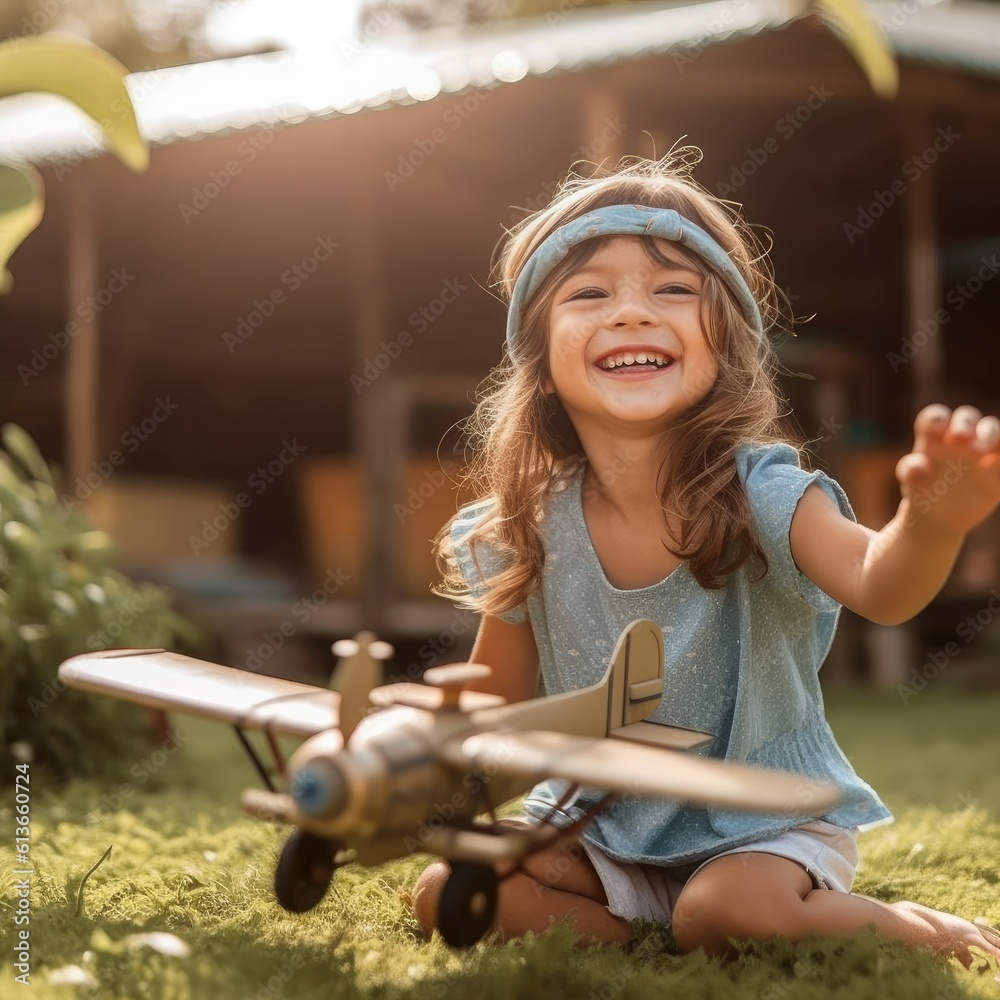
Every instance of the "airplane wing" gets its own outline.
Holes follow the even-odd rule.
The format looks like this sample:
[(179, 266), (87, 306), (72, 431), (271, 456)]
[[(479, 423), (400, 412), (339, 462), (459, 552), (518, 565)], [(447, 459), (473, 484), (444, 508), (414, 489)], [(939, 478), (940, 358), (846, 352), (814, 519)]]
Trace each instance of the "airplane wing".
[(586, 787), (633, 795), (667, 798), (689, 804), (756, 812), (780, 812), (795, 816), (821, 815), (838, 802), (841, 796), (837, 787), (798, 775), (695, 757), (675, 751), (618, 740), (585, 738), (538, 730), (480, 733), (441, 748), (444, 758), (454, 766), (484, 770), (486, 774), (501, 772), (538, 781), (558, 777)]
[(127, 700), (148, 707), (205, 717), (250, 729), (268, 728), (275, 732), (305, 737), (338, 726), (340, 696), (327, 689), (223, 666), (161, 649), (144, 650), (112, 649), (77, 655), (64, 661), (59, 668), (59, 677), (69, 687)]

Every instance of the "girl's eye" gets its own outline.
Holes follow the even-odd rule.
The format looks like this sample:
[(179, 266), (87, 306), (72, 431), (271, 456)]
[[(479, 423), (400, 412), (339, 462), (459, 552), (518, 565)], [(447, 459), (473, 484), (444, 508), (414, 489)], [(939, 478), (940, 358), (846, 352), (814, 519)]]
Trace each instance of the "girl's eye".
[(570, 297), (570, 301), (578, 299), (589, 298), (594, 298), (605, 297), (606, 293), (601, 289), (594, 287), (590, 288), (586, 288), (574, 293)]
[(672, 285), (665, 286), (658, 291), (673, 294), (695, 294), (694, 290), (685, 286), (672, 284)]

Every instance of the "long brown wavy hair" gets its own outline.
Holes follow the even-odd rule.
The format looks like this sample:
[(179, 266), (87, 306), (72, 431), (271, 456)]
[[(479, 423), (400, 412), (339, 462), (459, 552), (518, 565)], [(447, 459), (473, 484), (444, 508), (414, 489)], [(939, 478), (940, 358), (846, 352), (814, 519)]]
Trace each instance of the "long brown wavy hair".
[[(582, 242), (557, 266), (526, 305), (517, 341), (480, 387), (476, 409), (463, 425), (472, 456), (462, 478), (463, 491), (493, 502), (467, 539), (475, 560), (476, 542), (486, 542), (503, 557), (504, 569), (486, 580), (486, 592), (472, 596), (454, 558), (450, 520), (434, 539), (435, 553), (443, 580), (433, 591), (481, 613), (496, 615), (520, 606), (540, 582), (545, 555), (539, 525), (547, 492), (564, 484), (587, 458), (561, 403), (543, 387), (549, 374), (546, 317), (553, 290), (600, 247), (601, 238)], [(775, 378), (777, 363), (768, 340), (757, 335), (720, 276), (701, 257), (674, 243), (668, 262), (651, 239), (642, 239), (651, 260), (688, 265), (703, 276), (703, 326), (719, 365), (716, 380), (704, 398), (688, 408), (671, 429), (671, 444), (658, 474), (660, 508), (674, 515), (680, 527), (670, 551), (686, 561), (701, 587), (720, 588), (730, 574), (749, 561), (757, 579), (767, 573), (767, 561), (755, 537), (749, 503), (737, 473), (734, 455), (741, 444), (799, 440), (780, 412), (782, 401)], [(611, 171), (600, 170), (588, 177), (570, 173), (547, 206), (515, 225), (497, 247), (492, 277), (508, 303), (517, 277), (536, 248), (557, 228), (594, 209), (623, 203), (671, 209), (702, 227), (728, 252), (758, 302), (766, 331), (792, 328), (786, 300), (775, 284), (765, 250), (735, 208), (713, 196), (689, 176), (701, 152), (687, 146), (658, 161), (629, 157)]]

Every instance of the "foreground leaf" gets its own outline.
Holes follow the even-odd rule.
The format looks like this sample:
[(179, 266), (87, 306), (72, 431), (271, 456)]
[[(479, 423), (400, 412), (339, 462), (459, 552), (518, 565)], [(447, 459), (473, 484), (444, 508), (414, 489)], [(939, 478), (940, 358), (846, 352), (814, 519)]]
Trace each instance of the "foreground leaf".
[(44, 196), (39, 176), (33, 168), (26, 166), (16, 167), (0, 163), (0, 294), (10, 291), (13, 280), (6, 266), (12, 254), (26, 237), (38, 226), (43, 214)]
[(815, 0), (815, 6), (822, 18), (842, 35), (844, 42), (864, 72), (874, 92), (879, 96), (887, 99), (895, 96), (898, 91), (899, 81), (898, 67), (892, 50), (875, 22), (860, 0)]
[(94, 120), (105, 134), (108, 148), (133, 170), (141, 172), (148, 167), (149, 151), (138, 127), (130, 97), (124, 83), (128, 70), (120, 62), (100, 48), (78, 39), (45, 36), (36, 38), (16, 38), (0, 44), (0, 96), (31, 92), (53, 93), (72, 101)]

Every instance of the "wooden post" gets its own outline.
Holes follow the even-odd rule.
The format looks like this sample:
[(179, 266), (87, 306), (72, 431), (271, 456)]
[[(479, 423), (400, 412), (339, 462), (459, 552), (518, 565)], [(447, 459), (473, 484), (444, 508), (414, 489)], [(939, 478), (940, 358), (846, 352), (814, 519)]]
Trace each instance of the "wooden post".
[[(916, 349), (912, 361), (914, 414), (925, 405), (939, 399), (943, 384), (944, 345), (940, 334), (917, 337), (918, 330), (934, 330), (937, 325), (934, 316), (940, 305), (941, 273), (934, 221), (934, 171), (932, 167), (913, 182), (903, 199), (906, 215), (907, 337), (913, 339)], [(904, 118), (905, 157), (910, 157), (931, 146), (934, 136), (924, 109), (912, 109)]]
[(67, 350), (65, 423), (66, 487), (71, 494), (79, 477), (84, 479), (98, 457), (99, 437), (99, 414), (98, 410), (100, 334), (97, 310), (78, 311), (77, 307), (98, 291), (99, 247), (92, 190), (86, 169), (78, 169), (68, 181), (68, 263), (67, 300), (68, 318), (79, 327), (78, 335), (70, 338)]
[(604, 163), (608, 167), (614, 166), (625, 153), (626, 145), (625, 137), (628, 120), (625, 114), (625, 106), (619, 95), (602, 88), (590, 87), (585, 91), (582, 113), (582, 139), (574, 157), (598, 164)]
[[(935, 329), (934, 315), (940, 306), (941, 275), (934, 223), (934, 172), (931, 168), (913, 181), (902, 199), (906, 216), (906, 284), (907, 288), (906, 333), (916, 349), (912, 359), (913, 385), (913, 414), (927, 404), (940, 398), (943, 381), (943, 342), (940, 334), (917, 337), (918, 331)], [(917, 633), (912, 621), (895, 626), (884, 626), (873, 623), (866, 623), (866, 640), (872, 668), (871, 679), (877, 687), (891, 687), (905, 681), (916, 662)], [(926, 111), (920, 106), (903, 111), (903, 161), (932, 146), (933, 135)]]
[[(360, 570), (363, 574), (360, 590), (362, 626), (380, 635), (383, 631), (389, 595), (390, 545), (386, 511), (391, 509), (394, 470), (385, 444), (388, 415), (380, 404), (379, 381), (354, 394), (353, 407), (355, 452), (361, 464), (362, 517)], [(387, 340), (386, 297), (381, 266), (376, 207), (372, 191), (359, 191), (350, 214), (354, 295), (353, 326), (353, 371), (362, 372), (366, 362), (374, 363), (381, 341)]]

